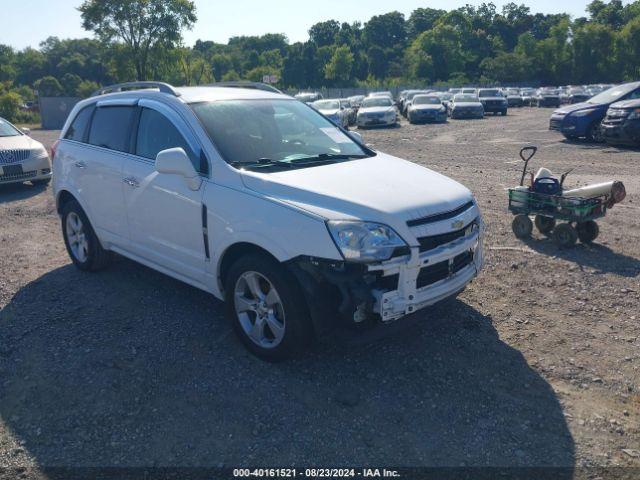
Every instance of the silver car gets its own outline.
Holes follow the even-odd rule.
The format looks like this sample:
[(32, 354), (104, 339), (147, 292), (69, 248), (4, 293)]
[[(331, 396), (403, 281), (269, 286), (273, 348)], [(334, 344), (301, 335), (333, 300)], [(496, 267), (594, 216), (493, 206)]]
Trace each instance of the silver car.
[(47, 151), (43, 145), (30, 137), (28, 129), (21, 130), (3, 118), (0, 118), (0, 184), (30, 182), (35, 185), (48, 184), (51, 179), (51, 162)]

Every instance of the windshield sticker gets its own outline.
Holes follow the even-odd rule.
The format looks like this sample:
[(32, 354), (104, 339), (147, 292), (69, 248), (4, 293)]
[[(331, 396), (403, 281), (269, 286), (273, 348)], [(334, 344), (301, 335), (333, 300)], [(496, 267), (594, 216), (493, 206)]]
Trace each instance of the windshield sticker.
[(347, 135), (342, 132), (336, 128), (329, 127), (319, 129), (332, 140), (336, 143), (350, 143), (352, 142)]

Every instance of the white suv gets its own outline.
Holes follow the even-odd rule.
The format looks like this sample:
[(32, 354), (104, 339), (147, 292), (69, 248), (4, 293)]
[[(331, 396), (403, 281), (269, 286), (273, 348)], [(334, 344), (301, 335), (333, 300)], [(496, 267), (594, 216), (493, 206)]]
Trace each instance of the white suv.
[(411, 162), (373, 151), (361, 142), (360, 135), (340, 129), (310, 107), (283, 94), (258, 89), (211, 87), (174, 88), (162, 83), (140, 82), (115, 86), (79, 103), (69, 116), (53, 154), (54, 191), (66, 246), (73, 262), (82, 270), (98, 270), (108, 263), (110, 251), (118, 253), (224, 299), (235, 328), (244, 344), (254, 353), (270, 361), (285, 358), (315, 336), (339, 326), (384, 325), (461, 292), (483, 267), (482, 238), (484, 229), (477, 204), (469, 190), (453, 180)]

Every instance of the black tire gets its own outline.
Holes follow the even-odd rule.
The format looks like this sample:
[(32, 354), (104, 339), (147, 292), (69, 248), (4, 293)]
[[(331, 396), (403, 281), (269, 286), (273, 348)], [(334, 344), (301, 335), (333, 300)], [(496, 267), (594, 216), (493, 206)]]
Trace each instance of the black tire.
[[(86, 271), (95, 272), (103, 269), (111, 262), (111, 253), (103, 248), (93, 229), (87, 216), (79, 204), (75, 200), (71, 200), (63, 206), (61, 219), (61, 223), (64, 241), (67, 251), (74, 265), (81, 270)], [(69, 235), (67, 224), (70, 215), (76, 215), (82, 223), (82, 231), (87, 244), (86, 253), (86, 258), (79, 258), (74, 251)]]
[(596, 143), (604, 143), (604, 136), (602, 130), (600, 121), (594, 121), (590, 126), (587, 131), (586, 135), (586, 139), (591, 142)]
[(599, 235), (599, 228), (596, 222), (591, 220), (591, 221), (582, 222), (577, 224), (576, 228), (578, 237), (581, 242), (587, 244), (591, 243), (596, 240)]
[(573, 228), (570, 224), (567, 223), (556, 226), (553, 232), (553, 240), (556, 245), (561, 248), (569, 248), (573, 247), (576, 243), (578, 239), (578, 234), (575, 228)]
[(49, 178), (45, 179), (33, 180), (30, 182), (35, 186), (48, 186), (50, 183), (51, 182), (51, 178)]
[(505, 110), (501, 112), (502, 116), (506, 116), (507, 115), (507, 111)]
[(556, 221), (554, 218), (537, 215), (535, 218), (535, 225), (539, 232), (545, 235), (550, 235), (554, 229), (556, 225)]
[[(310, 317), (304, 295), (294, 276), (281, 264), (266, 255), (257, 253), (240, 258), (232, 265), (225, 279), (226, 305), (227, 315), (232, 322), (234, 330), (244, 345), (251, 353), (264, 360), (272, 362), (283, 361), (291, 357), (307, 346), (312, 337), (312, 331)], [(242, 276), (250, 272), (255, 272), (269, 281), (275, 289), (283, 307), (283, 316), (284, 334), (277, 345), (269, 347), (262, 346), (255, 342), (244, 329), (241, 322), (240, 314), (236, 313), (236, 289)]]
[(533, 229), (533, 224), (531, 220), (528, 215), (520, 214), (515, 217), (512, 223), (512, 229), (516, 237), (520, 239), (525, 239), (530, 237), (532, 233)]

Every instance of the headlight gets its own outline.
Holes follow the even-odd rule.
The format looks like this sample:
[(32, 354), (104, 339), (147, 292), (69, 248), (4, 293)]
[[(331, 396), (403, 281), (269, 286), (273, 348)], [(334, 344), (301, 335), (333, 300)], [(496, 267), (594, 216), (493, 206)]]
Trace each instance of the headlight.
[(408, 246), (394, 230), (385, 225), (376, 223), (352, 221), (328, 221), (327, 226), (332, 237), (346, 261), (364, 263), (388, 260), (392, 256), (395, 248)]
[(595, 112), (596, 112), (596, 109), (589, 109), (585, 110), (581, 110), (577, 112), (569, 114), (572, 116), (577, 117), (582, 117), (590, 115)]

